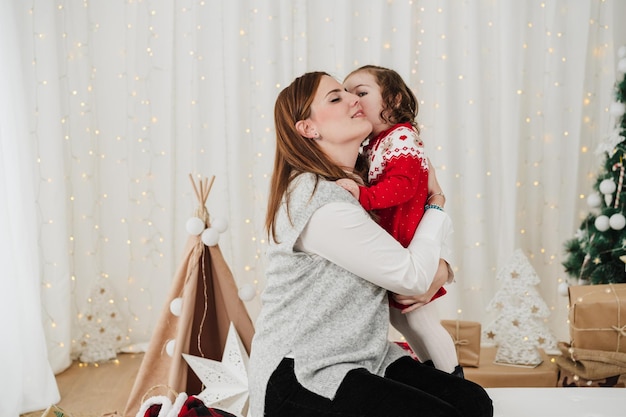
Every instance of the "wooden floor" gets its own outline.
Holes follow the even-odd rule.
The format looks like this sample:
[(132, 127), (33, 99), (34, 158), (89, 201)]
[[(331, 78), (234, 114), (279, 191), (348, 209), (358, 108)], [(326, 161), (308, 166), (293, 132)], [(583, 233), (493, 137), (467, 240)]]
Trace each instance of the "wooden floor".
[[(91, 364), (81, 364), (74, 362), (71, 367), (56, 376), (57, 382), (61, 397), (60, 402), (55, 405), (72, 417), (94, 417), (111, 416), (117, 414), (122, 415), (131, 389), (134, 383), (143, 355), (139, 354), (124, 353), (118, 355), (117, 360), (97, 365)], [(20, 417), (41, 417), (45, 410), (24, 414)]]

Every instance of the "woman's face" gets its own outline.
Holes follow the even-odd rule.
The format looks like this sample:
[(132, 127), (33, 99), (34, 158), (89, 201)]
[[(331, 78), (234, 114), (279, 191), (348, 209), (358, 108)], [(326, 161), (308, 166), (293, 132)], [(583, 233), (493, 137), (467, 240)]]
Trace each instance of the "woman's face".
[(369, 135), (372, 129), (371, 124), (366, 117), (356, 96), (345, 91), (342, 85), (336, 80), (329, 76), (323, 76), (314, 97), (311, 107), (311, 115), (309, 119), (313, 131), (320, 136), (320, 146), (334, 146), (354, 141), (361, 142)]
[(359, 98), (363, 111), (373, 127), (372, 134), (376, 135), (390, 127), (388, 123), (384, 122), (380, 117), (380, 114), (383, 109), (383, 103), (380, 88), (372, 74), (366, 71), (360, 71), (351, 75), (345, 79), (343, 84), (345, 89)]

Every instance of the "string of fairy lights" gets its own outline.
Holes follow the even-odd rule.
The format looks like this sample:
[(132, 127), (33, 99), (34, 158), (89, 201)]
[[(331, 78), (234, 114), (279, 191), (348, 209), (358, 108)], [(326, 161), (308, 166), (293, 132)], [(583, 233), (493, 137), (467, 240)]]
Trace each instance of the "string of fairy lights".
[[(40, 172), (38, 203), (45, 314), (48, 340), (60, 350), (80, 350), (82, 340), (95, 328), (84, 323), (90, 310), (89, 293), (104, 279), (115, 292), (110, 299), (126, 322), (125, 344), (147, 342), (187, 238), (184, 225), (196, 206), (187, 176), (217, 176), (207, 203), (210, 214), (228, 218), (229, 230), (220, 238), (221, 247), (239, 285), (248, 289), (247, 305), (255, 318), (264, 281), (264, 211), (273, 160), (273, 102), (279, 91), (304, 70), (326, 69), (340, 77), (356, 66), (371, 63), (398, 67), (418, 95), (423, 134), (450, 199), (450, 213), (457, 221), (459, 294), (450, 296), (450, 313), (477, 319), (495, 290), (491, 287), (497, 269), (498, 233), (525, 249), (543, 279), (544, 296), (557, 321), (562, 320), (566, 302), (553, 289), (566, 278), (561, 268), (562, 244), (578, 222), (597, 169), (597, 160), (588, 153), (607, 127), (613, 68), (611, 1), (592, 0), (586, 27), (589, 45), (572, 44), (574, 15), (581, 22), (580, 11), (556, 1), (538, 1), (520, 6), (528, 23), (515, 29), (519, 38), (509, 50), (492, 50), (490, 41), (506, 30), (493, 6), (467, 2), (449, 3), (403, 0), (354, 3), (320, 2), (319, 9), (303, 4), (240, 2), (236, 6), (210, 1), (129, 0), (108, 2), (34, 1), (24, 8), (32, 23), (32, 61), (36, 99), (32, 128)], [(550, 174), (556, 164), (541, 154), (574, 142), (577, 146), (564, 149), (559, 164), (580, 163), (581, 178), (564, 187)], [(512, 90), (502, 91), (499, 84), (487, 85), (497, 79), (488, 63), (497, 61), (499, 54), (509, 56), (522, 66), (516, 74), (501, 74)], [(507, 172), (502, 150), (508, 134), (525, 137), (517, 172)], [(489, 112), (497, 112), (497, 99), (508, 103), (510, 126), (491, 127)], [(582, 195), (571, 225), (557, 219), (574, 198), (565, 192)], [(71, 324), (53, 304), (64, 291), (69, 297)], [(500, 226), (490, 223), (504, 206), (516, 213)], [(563, 103), (571, 97), (570, 89), (581, 89), (581, 102)], [(587, 69), (572, 71), (571, 64), (584, 62)], [(345, 35), (347, 18), (353, 30)], [(571, 85), (585, 79), (585, 86)]]

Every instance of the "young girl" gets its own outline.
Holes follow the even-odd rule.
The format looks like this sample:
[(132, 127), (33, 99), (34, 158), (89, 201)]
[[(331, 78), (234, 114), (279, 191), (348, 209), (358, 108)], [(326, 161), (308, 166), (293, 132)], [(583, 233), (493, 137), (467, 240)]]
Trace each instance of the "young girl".
[[(442, 193), (428, 194), (428, 180), (429, 162), (426, 157), (416, 121), (418, 106), (415, 96), (396, 71), (376, 66), (368, 65), (351, 72), (343, 83), (347, 91), (359, 97), (364, 113), (373, 126), (373, 130), (364, 144), (363, 153), (369, 162), (368, 181), (370, 186), (362, 186), (349, 179), (338, 180), (338, 184), (352, 193), (366, 210), (373, 210), (378, 217), (379, 224), (405, 247), (409, 244), (426, 209), (442, 210), (441, 206), (433, 203), (435, 198), (443, 197)], [(447, 293), (441, 285), (453, 277), (451, 270), (448, 276), (436, 277), (421, 302), (414, 303), (409, 307), (401, 303), (403, 299), (398, 296), (390, 297), (390, 316), (392, 325), (401, 332), (420, 361), (433, 364), (438, 369), (463, 377), (463, 371), (459, 364), (453, 340), (441, 323), (435, 306), (429, 302)], [(449, 254), (442, 250), (442, 258), (449, 258)]]

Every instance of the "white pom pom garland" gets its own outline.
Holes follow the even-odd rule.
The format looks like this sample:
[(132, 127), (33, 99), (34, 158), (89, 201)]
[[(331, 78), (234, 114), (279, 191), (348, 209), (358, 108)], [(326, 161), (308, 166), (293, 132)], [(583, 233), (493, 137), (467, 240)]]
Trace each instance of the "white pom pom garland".
[(587, 199), (587, 203), (590, 208), (597, 208), (601, 206), (601, 202), (602, 202), (600, 195), (597, 193), (593, 193), (589, 195)]
[(239, 298), (243, 301), (249, 301), (253, 299), (255, 297), (256, 293), (256, 289), (254, 285), (250, 284), (245, 284), (239, 289), (238, 294)]
[(602, 232), (607, 231), (610, 227), (610, 221), (608, 216), (604, 215), (599, 215), (595, 220), (594, 225), (598, 231)]
[(203, 220), (197, 217), (192, 217), (187, 220), (186, 225), (186, 231), (191, 235), (192, 235), (196, 236), (201, 234), (205, 228), (205, 224)]
[(173, 357), (175, 348), (175, 341), (173, 338), (166, 343), (166, 345), (165, 349), (168, 356)]
[(173, 315), (177, 317), (180, 317), (182, 310), (182, 299), (181, 297), (173, 299), (170, 303), (170, 310)]
[(622, 230), (626, 225), (626, 218), (623, 214), (619, 213), (615, 213), (610, 217), (609, 222), (611, 229), (616, 230)]
[(604, 194), (611, 194), (615, 191), (617, 187), (615, 181), (612, 179), (605, 179), (600, 183), (599, 187), (600, 191)]
[(219, 235), (218, 231), (211, 227), (206, 229), (202, 232), (201, 239), (204, 244), (208, 246), (216, 246), (219, 241)]
[(211, 223), (211, 227), (215, 229), (220, 233), (222, 233), (227, 230), (228, 226), (228, 223), (226, 219), (219, 217), (214, 219), (213, 219)]

